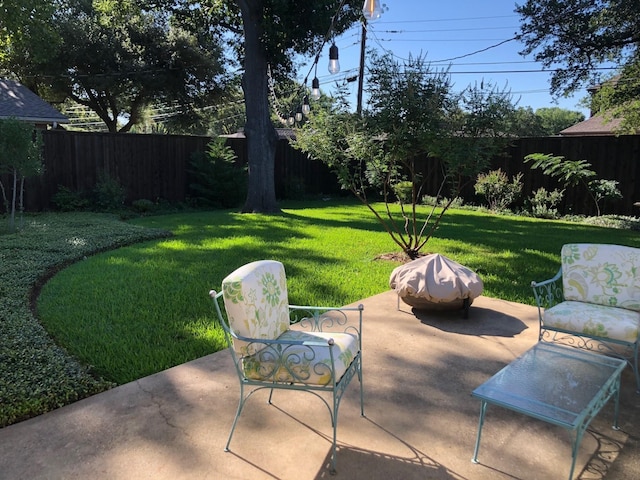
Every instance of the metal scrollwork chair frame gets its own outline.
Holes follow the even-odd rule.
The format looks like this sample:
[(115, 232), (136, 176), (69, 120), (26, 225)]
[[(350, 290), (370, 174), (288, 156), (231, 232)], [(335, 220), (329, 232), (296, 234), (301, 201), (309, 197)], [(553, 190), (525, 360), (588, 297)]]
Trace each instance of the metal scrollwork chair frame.
[(544, 311), (565, 301), (562, 277), (563, 271), (561, 267), (553, 278), (539, 282), (533, 281), (531, 284), (538, 309), (539, 319), (539, 341), (563, 344), (569, 346), (588, 350), (620, 358), (625, 359), (634, 372), (636, 383), (636, 390), (640, 393), (639, 347), (638, 342), (627, 342), (615, 339), (588, 335), (583, 332), (579, 332), (548, 325), (544, 323)]
[[(239, 418), (248, 399), (258, 390), (269, 389), (268, 404), (272, 403), (273, 390), (277, 389), (306, 391), (318, 397), (328, 408), (333, 429), (330, 470), (333, 475), (337, 469), (336, 448), (338, 412), (342, 397), (351, 380), (357, 375), (360, 385), (360, 411), (364, 418), (364, 394), (362, 376), (362, 342), (361, 338), (363, 306), (342, 308), (286, 305), (289, 321), (286, 331), (275, 338), (254, 338), (242, 335), (233, 327), (234, 322), (226, 308), (223, 315), (225, 284), (223, 280), (223, 292), (210, 291), (210, 295), (214, 300), (215, 309), (226, 338), (240, 385), (240, 397), (238, 407), (225, 448), (228, 451)], [(357, 346), (356, 351), (344, 348), (345, 341)]]

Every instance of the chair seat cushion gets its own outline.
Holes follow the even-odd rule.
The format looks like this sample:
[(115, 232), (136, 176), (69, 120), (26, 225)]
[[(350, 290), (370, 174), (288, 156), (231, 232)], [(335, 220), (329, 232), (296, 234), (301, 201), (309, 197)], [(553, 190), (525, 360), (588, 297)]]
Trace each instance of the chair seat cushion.
[(544, 326), (583, 333), (590, 336), (603, 337), (633, 343), (637, 341), (640, 333), (640, 313), (622, 308), (612, 307), (582, 302), (570, 301), (564, 301), (544, 311), (543, 318)]
[(327, 346), (318, 346), (275, 344), (266, 346), (256, 353), (243, 358), (243, 368), (245, 376), (250, 379), (286, 383), (297, 383), (311, 385), (328, 385), (332, 382), (330, 353), (328, 343), (329, 339), (333, 339), (335, 370), (335, 377), (338, 382), (353, 361), (359, 350), (357, 335), (346, 333), (320, 332), (307, 332), (296, 330), (288, 330), (277, 338), (283, 341), (297, 341), (324, 342)]

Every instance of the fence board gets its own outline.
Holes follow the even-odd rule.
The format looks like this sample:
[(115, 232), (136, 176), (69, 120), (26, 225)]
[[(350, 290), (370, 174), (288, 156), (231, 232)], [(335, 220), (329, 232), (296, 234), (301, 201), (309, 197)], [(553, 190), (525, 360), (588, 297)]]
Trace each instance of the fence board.
[[(105, 172), (119, 180), (126, 190), (127, 202), (143, 198), (154, 200), (162, 199), (172, 202), (184, 202), (188, 195), (188, 168), (191, 155), (195, 152), (203, 152), (211, 138), (190, 136), (125, 134), (58, 131), (44, 131), (44, 154), (45, 172), (41, 177), (29, 179), (26, 184), (25, 201), (27, 210), (36, 211), (52, 208), (51, 200), (61, 184), (75, 191), (91, 192), (100, 174)], [(558, 137), (524, 138), (514, 141), (506, 156), (493, 159), (491, 169), (500, 168), (510, 176), (523, 172), (524, 197), (530, 196), (537, 188), (544, 187), (548, 190), (559, 187), (557, 182), (524, 163), (524, 156), (537, 152), (563, 156), (570, 160), (587, 160), (600, 178), (617, 180), (624, 199), (606, 205), (604, 212), (636, 216), (640, 212), (633, 204), (640, 199), (640, 135), (613, 137)], [(276, 195), (282, 199), (290, 183), (303, 182), (307, 194), (334, 194), (340, 191), (335, 177), (323, 163), (311, 160), (305, 154), (291, 148), (287, 141), (283, 139), (278, 143), (275, 166)], [(567, 213), (595, 214), (595, 209), (583, 187), (568, 188), (559, 211)], [(425, 162), (426, 194), (435, 196), (442, 180), (438, 161), (428, 158)], [(246, 147), (244, 139), (228, 139), (228, 143), (236, 153), (240, 164), (246, 164)], [(464, 191), (465, 202), (476, 201), (472, 180)], [(8, 177), (2, 176), (3, 183), (7, 185)]]

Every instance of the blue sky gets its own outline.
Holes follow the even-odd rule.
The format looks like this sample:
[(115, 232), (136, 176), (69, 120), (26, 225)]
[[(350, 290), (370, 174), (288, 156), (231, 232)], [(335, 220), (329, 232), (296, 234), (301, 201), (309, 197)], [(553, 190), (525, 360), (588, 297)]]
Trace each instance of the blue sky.
[[(582, 89), (569, 98), (554, 99), (549, 92), (551, 73), (542, 71), (542, 65), (533, 61), (532, 56), (524, 57), (518, 53), (524, 45), (512, 39), (520, 27), (519, 17), (514, 11), (516, 2), (512, 0), (449, 0), (441, 1), (419, 0), (382, 0), (387, 9), (379, 20), (370, 23), (366, 46), (376, 48), (379, 52), (391, 51), (398, 61), (422, 54), (435, 66), (450, 66), (450, 72), (456, 90), (463, 90), (466, 86), (484, 80), (509, 89), (515, 99), (519, 99), (518, 106), (537, 108), (558, 106), (565, 109), (581, 111), (588, 117), (588, 110), (578, 104), (588, 94)], [(329, 44), (323, 49), (318, 66), (318, 76), (323, 91), (330, 92), (333, 84), (358, 74), (361, 29), (359, 24), (334, 40), (339, 48), (340, 74), (330, 75), (327, 69)], [(355, 99), (357, 82), (348, 83)], [(308, 70), (306, 66), (301, 71), (305, 76)]]

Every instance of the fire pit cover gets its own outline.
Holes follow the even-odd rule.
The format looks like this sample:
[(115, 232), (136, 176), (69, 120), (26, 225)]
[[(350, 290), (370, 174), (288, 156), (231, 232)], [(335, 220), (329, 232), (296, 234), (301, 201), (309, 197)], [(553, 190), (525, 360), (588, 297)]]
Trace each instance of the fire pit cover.
[(415, 260), (394, 269), (390, 277), (390, 286), (405, 303), (419, 309), (455, 309), (470, 305), (474, 299), (483, 293), (483, 282), (476, 273), (454, 261), (440, 254), (431, 254)]

